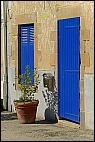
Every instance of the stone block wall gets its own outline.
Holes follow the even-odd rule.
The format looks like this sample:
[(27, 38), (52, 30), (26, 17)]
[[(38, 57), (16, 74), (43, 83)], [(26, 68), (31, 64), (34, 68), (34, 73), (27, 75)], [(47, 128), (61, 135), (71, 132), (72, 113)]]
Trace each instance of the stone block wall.
[(9, 66), (15, 69), (15, 75), (16, 83), (17, 85), (18, 71), (18, 25), (21, 24), (34, 23), (35, 28), (34, 39), (34, 43), (35, 47), (34, 51), (35, 65), (38, 69), (38, 70), (51, 71), (51, 70), (55, 71), (55, 75), (56, 81), (57, 83), (57, 55), (58, 57), (57, 48), (57, 20), (60, 19), (68, 18), (73, 17), (80, 17), (81, 22), (80, 29), (80, 52), (81, 56), (80, 75), (80, 104), (81, 126), (84, 126), (85, 122), (85, 115), (84, 84), (84, 74), (94, 74), (94, 2), (92, 1), (13, 1), (9, 1), (9, 6), (8, 21), (11, 27), (10, 30), (9, 35), (10, 49), (11, 53), (9, 58), (10, 58)]
[[(81, 16), (81, 20), (83, 27), (83, 29), (81, 29), (81, 33), (83, 41), (82, 41), (81, 45), (81, 49), (80, 49), (82, 53), (81, 58), (82, 62), (85, 66), (85, 73), (92, 73), (94, 72), (93, 68), (94, 62), (93, 57), (94, 45), (94, 41), (93, 34), (94, 36), (94, 31), (93, 6), (93, 2), (86, 2), (78, 1), (80, 2), (56, 1), (47, 2), (37, 1), (28, 1), (30, 2), (22, 1), (24, 2), (18, 1), (15, 1), (11, 2), (11, 8), (10, 12), (11, 18), (11, 31), (10, 35), (11, 41), (11, 65), (15, 67), (16, 62), (14, 61), (17, 57), (15, 52), (18, 46), (17, 35), (18, 37), (18, 24), (28, 23), (35, 22), (36, 31), (35, 36), (36, 51), (35, 52), (36, 59), (36, 64), (39, 69), (44, 69), (48, 70), (56, 67), (56, 62), (52, 62), (51, 59), (53, 54), (54, 59), (54, 61), (56, 57), (57, 41), (57, 32), (56, 23), (57, 19), (62, 18), (66, 18), (77, 16)], [(67, 10), (70, 8), (72, 10)], [(86, 48), (84, 49), (82, 51), (82, 48)]]
[[(12, 16), (11, 23), (12, 29), (11, 33), (11, 37), (12, 39), (17, 38), (18, 32), (18, 24), (28, 23), (35, 22), (35, 25), (36, 29), (34, 30), (37, 30), (35, 34), (35, 42), (37, 49), (35, 52), (36, 59), (35, 59), (37, 63), (36, 63), (38, 68), (40, 69), (44, 69), (48, 70), (52, 68), (50, 67), (53, 65), (50, 60), (51, 59), (51, 55), (48, 53), (52, 53), (54, 55), (56, 46), (55, 39), (56, 41), (55, 32), (55, 15), (52, 14), (55, 13), (51, 11), (54, 10), (55, 6), (53, 2), (52, 8), (50, 7), (48, 2), (35, 2), (31, 1), (33, 2), (12, 2), (11, 8), (11, 12), (10, 10)], [(14, 44), (16, 43), (12, 43), (12, 46), (16, 46), (14, 50), (14, 47), (11, 48), (12, 56), (12, 60), (14, 60), (14, 51), (16, 48), (18, 46)], [(14, 65), (16, 63), (14, 62), (13, 61), (11, 65)], [(15, 42), (14, 39), (13, 41)], [(17, 39), (16, 40), (17, 42)], [(38, 60), (39, 59), (41, 60)]]

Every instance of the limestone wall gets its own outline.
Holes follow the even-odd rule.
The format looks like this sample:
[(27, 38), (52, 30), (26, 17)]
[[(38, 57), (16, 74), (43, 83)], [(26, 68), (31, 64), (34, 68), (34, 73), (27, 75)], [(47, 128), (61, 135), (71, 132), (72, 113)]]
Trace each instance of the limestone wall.
[[(55, 31), (55, 22), (56, 18), (55, 15), (53, 15), (55, 8), (55, 3), (56, 2), (52, 3), (52, 7), (50, 6), (48, 2), (32, 2), (34, 1), (29, 2), (23, 1), (24, 2), (19, 1), (21, 2), (14, 1), (13, 3), (12, 1), (12, 5), (10, 13), (12, 13), (9, 15), (12, 15), (11, 24), (12, 24), (11, 41), (12, 45), (11, 50), (12, 54), (11, 59), (12, 62), (11, 65), (15, 66), (15, 50), (17, 45), (16, 45), (17, 40), (15, 36), (17, 36), (17, 24), (20, 23), (30, 23), (32, 22), (32, 18), (36, 18), (35, 23), (36, 28), (37, 30), (37, 34), (35, 35), (35, 39), (34, 39), (36, 43), (37, 50), (35, 54), (36, 58), (35, 60), (39, 60), (37, 61), (37, 65), (39, 69), (43, 69), (48, 70), (54, 66), (55, 64), (53, 60), (51, 60), (55, 53), (55, 47), (56, 45), (55, 40), (55, 36), (53, 31)], [(35, 14), (36, 15), (32, 16), (34, 12)], [(23, 20), (24, 18), (24, 22)], [(51, 37), (52, 35), (52, 39)]]
[[(94, 2), (92, 1), (9, 1), (8, 19), (9, 25), (10, 23), (9, 30), (9, 34), (8, 36), (10, 44), (9, 49), (10, 47), (9, 66), (10, 68), (14, 68), (15, 72), (15, 76), (16, 82), (17, 85), (18, 71), (18, 24), (28, 23), (32, 23), (33, 22), (35, 26), (34, 38), (35, 54), (34, 52), (35, 62), (35, 67), (36, 67), (40, 70), (46, 70), (51, 71), (51, 70), (55, 71), (56, 75), (56, 83), (57, 81), (57, 55), (58, 57), (57, 50), (57, 20), (60, 19), (68, 18), (73, 17), (80, 17), (81, 21), (80, 30), (81, 34), (80, 39), (80, 51), (81, 55), (80, 76), (80, 103), (81, 125), (84, 126), (85, 122), (85, 114), (86, 108), (84, 108), (90, 104), (85, 103), (84, 84), (84, 75), (93, 74), (94, 74)], [(87, 96), (86, 101), (88, 98)]]
[[(39, 69), (43, 69), (47, 70), (51, 69), (55, 67), (56, 49), (57, 48), (56, 41), (56, 30), (57, 32), (56, 26), (56, 22), (58, 18), (57, 14), (63, 18), (64, 18), (67, 16), (63, 17), (66, 12), (68, 17), (69, 10), (68, 11), (64, 10), (68, 7), (69, 8), (69, 6), (73, 8), (72, 14), (77, 12), (78, 14), (81, 10), (82, 16), (84, 19), (85, 17), (84, 25), (87, 33), (88, 39), (83, 41), (83, 44), (85, 44), (85, 50), (87, 54), (85, 56), (83, 53), (82, 58), (83, 62), (88, 65), (85, 68), (85, 73), (93, 73), (93, 62), (94, 38), (93, 39), (94, 31), (94, 20), (93, 15), (94, 13), (93, 2), (88, 1), (74, 1), (70, 2), (66, 1), (50, 1), (52, 2), (45, 1), (47, 2), (41, 1), (14, 1), (12, 2), (11, 3), (11, 8), (9, 12), (11, 16), (11, 18), (12, 30), (10, 34), (11, 42), (11, 65), (14, 66), (16, 57), (15, 55), (16, 53), (15, 51), (18, 45), (17, 44), (17, 37), (16, 39), (17, 33), (17, 24), (21, 22), (22, 20), (25, 24), (25, 22), (28, 23), (32, 22), (34, 18), (36, 19), (35, 24), (37, 25), (37, 29), (36, 38), (35, 36), (37, 50), (35, 54), (37, 62), (37, 65)], [(60, 11), (60, 9), (63, 9), (63, 12), (58, 12), (58, 10)], [(86, 61), (87, 57), (89, 59)], [(35, 13), (34, 15), (33, 17), (33, 13)]]

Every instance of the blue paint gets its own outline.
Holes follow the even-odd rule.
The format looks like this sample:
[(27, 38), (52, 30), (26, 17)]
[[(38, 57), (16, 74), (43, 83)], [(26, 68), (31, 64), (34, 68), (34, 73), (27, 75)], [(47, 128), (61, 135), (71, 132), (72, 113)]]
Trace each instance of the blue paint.
[[(23, 74), (25, 72), (25, 68), (28, 64), (30, 70), (30, 74), (33, 79), (34, 64), (34, 24), (22, 24), (24, 25), (20, 25), (19, 28), (19, 64), (18, 62), (19, 66), (19, 74)], [(34, 78), (32, 81), (33, 84), (34, 80)]]
[(80, 91), (79, 87), (80, 71), (80, 18), (76, 17), (78, 18), (73, 18), (58, 20), (57, 29), (58, 27), (58, 93), (59, 97), (58, 98), (58, 109), (59, 117), (67, 119), (79, 123), (80, 115), (80, 99), (79, 95)]

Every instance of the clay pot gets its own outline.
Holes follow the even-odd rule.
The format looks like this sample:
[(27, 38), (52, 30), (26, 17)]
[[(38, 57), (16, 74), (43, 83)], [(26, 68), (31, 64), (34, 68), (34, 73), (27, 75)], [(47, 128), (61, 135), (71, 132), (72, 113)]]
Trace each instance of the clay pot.
[(15, 106), (17, 114), (17, 115), (19, 122), (23, 124), (28, 123), (34, 123), (35, 121), (37, 108), (39, 101), (38, 100), (34, 100), (36, 101), (21, 103), (16, 103)]

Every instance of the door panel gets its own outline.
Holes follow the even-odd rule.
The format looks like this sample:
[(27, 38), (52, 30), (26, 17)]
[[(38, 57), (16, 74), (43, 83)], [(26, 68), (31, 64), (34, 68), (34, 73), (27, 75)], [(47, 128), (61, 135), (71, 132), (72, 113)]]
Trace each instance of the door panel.
[(60, 117), (63, 118), (68, 119), (75, 122), (79, 122), (80, 115), (79, 108), (80, 110), (79, 88), (80, 64), (80, 18), (76, 17), (78, 18), (74, 18), (64, 19), (58, 20), (58, 92), (59, 96), (58, 105), (58, 112)]

